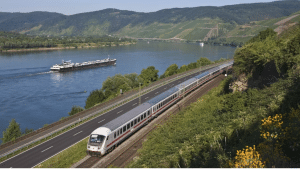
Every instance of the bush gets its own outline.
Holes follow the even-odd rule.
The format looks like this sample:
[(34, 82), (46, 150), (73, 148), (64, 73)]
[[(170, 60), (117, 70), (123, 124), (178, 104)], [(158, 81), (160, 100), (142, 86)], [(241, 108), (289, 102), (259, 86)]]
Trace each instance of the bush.
[(158, 73), (159, 71), (154, 68), (156, 67), (152, 66), (150, 66), (146, 69), (142, 69), (141, 74), (139, 75), (140, 77), (143, 81), (143, 85), (148, 85), (148, 84), (157, 80), (158, 80)]
[(106, 98), (103, 92), (104, 91), (99, 90), (95, 90), (91, 92), (86, 101), (85, 109), (91, 108), (92, 107), (96, 104), (101, 102), (105, 100)]
[(78, 106), (73, 106), (71, 110), (68, 114), (70, 115), (68, 116), (71, 116), (80, 112), (84, 110), (82, 107)]
[(21, 136), (21, 132), (20, 125), (14, 120), (16, 119), (12, 119), (10, 123), (9, 124), (8, 129), (7, 127), (6, 131), (3, 131), (3, 138), (1, 138), (2, 142), (2, 144), (7, 143), (5, 142), (13, 141), (19, 137)]
[(178, 68), (177, 64), (173, 64), (169, 66), (166, 70), (163, 75), (165, 76), (163, 77), (168, 77), (173, 75), (177, 73), (178, 69)]

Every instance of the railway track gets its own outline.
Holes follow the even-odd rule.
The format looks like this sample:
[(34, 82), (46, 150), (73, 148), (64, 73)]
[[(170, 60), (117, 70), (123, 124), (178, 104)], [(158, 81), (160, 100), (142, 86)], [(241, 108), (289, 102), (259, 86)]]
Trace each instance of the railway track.
[(158, 124), (162, 124), (169, 119), (170, 115), (178, 113), (182, 108), (187, 106), (196, 101), (200, 97), (206, 93), (213, 88), (219, 85), (219, 84), (225, 77), (224, 75), (220, 75), (196, 90), (183, 99), (156, 118), (152, 120), (149, 124), (137, 131), (130, 137), (126, 140), (118, 147), (114, 150), (108, 154), (107, 154), (101, 158), (97, 157), (90, 157), (79, 165), (74, 167), (79, 168), (105, 168), (110, 166), (115, 167), (123, 168), (133, 160), (138, 155), (137, 150), (142, 147), (142, 143), (147, 139), (148, 134), (156, 128)]

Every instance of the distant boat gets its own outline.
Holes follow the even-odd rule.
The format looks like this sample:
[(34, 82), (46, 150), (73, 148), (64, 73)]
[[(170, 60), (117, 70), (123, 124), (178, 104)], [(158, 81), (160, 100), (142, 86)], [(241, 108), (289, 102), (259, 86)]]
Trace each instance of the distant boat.
[(202, 47), (204, 46), (204, 43), (202, 43), (198, 44)]
[(96, 67), (112, 65), (116, 65), (116, 59), (111, 59), (107, 58), (107, 59), (92, 61), (85, 62), (81, 63), (72, 63), (71, 60), (67, 61), (62, 60), (62, 64), (57, 64), (52, 66), (50, 69), (52, 71), (62, 72), (71, 71), (83, 69)]
[(149, 44), (149, 40), (147, 43)]

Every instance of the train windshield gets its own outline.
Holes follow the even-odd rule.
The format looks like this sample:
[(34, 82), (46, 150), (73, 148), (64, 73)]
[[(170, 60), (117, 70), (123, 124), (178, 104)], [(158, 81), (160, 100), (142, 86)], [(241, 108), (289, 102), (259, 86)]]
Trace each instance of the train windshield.
[(102, 144), (105, 138), (105, 136), (101, 135), (92, 134), (90, 137), (90, 143)]

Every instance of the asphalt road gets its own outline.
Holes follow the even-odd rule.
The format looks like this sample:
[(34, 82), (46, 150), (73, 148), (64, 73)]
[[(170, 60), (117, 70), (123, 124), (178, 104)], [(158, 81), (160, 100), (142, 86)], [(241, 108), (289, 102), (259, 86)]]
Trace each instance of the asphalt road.
[[(72, 145), (88, 136), (92, 131), (101, 126), (107, 123), (117, 117), (138, 106), (139, 98), (137, 98), (123, 105), (100, 116), (90, 121), (64, 133), (56, 137), (22, 153), (5, 161), (0, 164), (0, 168), (29, 168), (33, 167), (41, 162), (58, 153)], [(142, 103), (152, 98), (182, 82), (201, 73), (196, 73), (191, 75), (184, 77), (173, 82), (160, 87), (140, 97)]]

